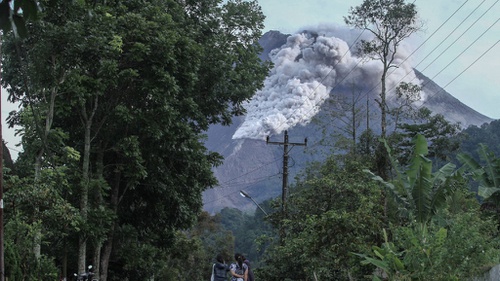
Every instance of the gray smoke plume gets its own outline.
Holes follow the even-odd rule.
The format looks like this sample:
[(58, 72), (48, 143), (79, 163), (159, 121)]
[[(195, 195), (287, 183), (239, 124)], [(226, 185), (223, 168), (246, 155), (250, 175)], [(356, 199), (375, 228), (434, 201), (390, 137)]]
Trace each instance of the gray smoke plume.
[[(364, 34), (359, 31), (337, 26), (321, 26), (306, 29), (307, 31), (297, 33), (288, 37), (287, 42), (281, 47), (270, 52), (269, 56), (274, 66), (264, 83), (263, 89), (257, 92), (249, 102), (244, 105), (247, 111), (244, 121), (234, 134), (232, 139), (263, 139), (267, 136), (280, 133), (299, 124), (306, 125), (319, 111), (321, 106), (329, 96), (336, 93), (331, 91), (338, 86), (355, 84), (364, 89), (372, 89), (378, 92), (379, 83), (382, 71), (382, 65), (380, 61), (359, 57), (356, 52), (356, 42), (362, 39), (369, 40), (369, 34)], [(387, 79), (387, 89), (393, 89), (402, 81), (417, 84), (413, 70), (409, 60), (405, 60), (410, 53), (408, 46), (401, 45), (398, 50), (394, 64), (399, 66), (390, 70)]]

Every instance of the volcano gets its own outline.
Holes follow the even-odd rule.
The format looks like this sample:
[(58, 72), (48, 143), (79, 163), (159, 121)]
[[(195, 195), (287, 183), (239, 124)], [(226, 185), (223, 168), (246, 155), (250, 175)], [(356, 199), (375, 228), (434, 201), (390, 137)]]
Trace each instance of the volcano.
[[(255, 94), (246, 106), (247, 114), (233, 118), (233, 123), (229, 126), (214, 125), (207, 132), (208, 138), (205, 144), (208, 149), (219, 153), (224, 156), (224, 164), (213, 170), (220, 186), (203, 192), (204, 210), (213, 214), (225, 207), (236, 208), (246, 211), (256, 210), (254, 203), (239, 195), (242, 189), (258, 202), (271, 198), (280, 196), (282, 188), (283, 154), (283, 146), (266, 144), (266, 137), (275, 142), (283, 142), (285, 130), (291, 143), (304, 143), (307, 137), (307, 146), (289, 146), (288, 182), (293, 182), (293, 177), (307, 166), (309, 162), (323, 160), (332, 150), (327, 146), (321, 141), (327, 136), (338, 134), (342, 124), (342, 119), (332, 117), (331, 113), (339, 110), (339, 101), (356, 96), (360, 108), (366, 112), (357, 125), (361, 130), (368, 127), (376, 132), (380, 131), (380, 110), (375, 101), (379, 94), (381, 69), (379, 62), (360, 57), (356, 50), (356, 42), (368, 38), (360, 32), (341, 27), (323, 27), (316, 30), (307, 30), (293, 35), (272, 31), (265, 33), (259, 42), (263, 48), (261, 60), (272, 60), (274, 66), (265, 82), (264, 88)], [(442, 114), (450, 123), (459, 123), (463, 129), (471, 125), (479, 126), (494, 120), (479, 113), (461, 102), (412, 66), (407, 56), (410, 52), (408, 46), (402, 46), (396, 56), (395, 67), (388, 77), (388, 103), (393, 105), (397, 103), (394, 92), (397, 85), (402, 82), (415, 84), (421, 87), (420, 100), (414, 103), (414, 107), (426, 107), (436, 114)]]

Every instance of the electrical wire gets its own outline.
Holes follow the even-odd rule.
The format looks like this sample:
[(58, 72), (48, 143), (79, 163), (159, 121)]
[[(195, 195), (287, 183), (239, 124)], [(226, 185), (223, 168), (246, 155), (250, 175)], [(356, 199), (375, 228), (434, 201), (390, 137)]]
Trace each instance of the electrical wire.
[[(451, 15), (433, 32), (429, 38), (428, 38), (421, 44), (407, 57), (399, 65), (403, 63), (412, 55), (432, 37), (440, 29), (465, 5), (469, 1), (467, 0)], [(437, 76), (462, 55), (486, 33), (498, 22), (498, 20), (493, 24), (486, 30), (472, 43), (464, 50), (458, 55), (446, 66), (437, 74), (433, 78)], [(434, 48), (432, 52), (427, 55), (424, 59), (428, 57), (435, 50), (448, 38), (458, 29), (458, 27), (464, 23), (466, 19), (467, 19), (486, 1), (483, 0), (466, 18), (462, 20), (460, 24), (451, 32), (448, 35), (438, 46)], [(454, 81), (474, 64), (478, 61), (498, 43), (498, 41), (484, 52), (472, 63), (453, 79), (447, 84), (443, 88), (444, 90), (448, 85)], [(336, 83), (332, 90), (332, 91), (339, 85), (354, 71), (361, 61), (360, 59), (357, 64), (342, 78), (340, 82)], [(473, 25), (487, 13), (485, 12), (464, 32), (460, 37), (468, 31), (471, 27)], [(362, 33), (360, 33), (358, 37), (352, 45), (348, 48), (350, 49), (341, 57), (343, 58), (351, 49), (354, 44), (360, 38)], [(333, 70), (334, 66), (333, 66), (329, 73), (320, 80), (320, 84), (330, 75)], [(452, 45), (456, 43), (458, 39), (457, 38), (447, 49)], [(365, 96), (367, 96), (370, 91), (374, 90), (377, 86), (366, 93)], [(498, 0), (489, 8), (491, 9), (498, 1)], [(426, 68), (430, 65), (436, 61), (434, 59)], [(313, 90), (316, 91), (317, 87)], [(284, 125), (283, 122), (280, 126)]]

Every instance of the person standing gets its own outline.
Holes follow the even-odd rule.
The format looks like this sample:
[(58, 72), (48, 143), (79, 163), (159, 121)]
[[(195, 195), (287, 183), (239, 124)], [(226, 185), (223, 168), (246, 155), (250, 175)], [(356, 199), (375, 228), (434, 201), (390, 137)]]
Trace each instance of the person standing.
[(227, 272), (229, 271), (229, 267), (225, 262), (221, 254), (216, 255), (216, 263), (213, 264), (211, 281), (226, 281), (227, 279)]
[(230, 265), (230, 271), (232, 276), (231, 281), (247, 281), (248, 279), (248, 267), (244, 262), (243, 256), (241, 254), (237, 253), (236, 253), (234, 257), (235, 258), (235, 262)]
[(243, 256), (244, 264), (246, 264), (248, 268), (248, 277), (247, 281), (254, 281), (255, 279), (254, 280), (254, 275), (251, 267), (250, 262), (245, 256)]

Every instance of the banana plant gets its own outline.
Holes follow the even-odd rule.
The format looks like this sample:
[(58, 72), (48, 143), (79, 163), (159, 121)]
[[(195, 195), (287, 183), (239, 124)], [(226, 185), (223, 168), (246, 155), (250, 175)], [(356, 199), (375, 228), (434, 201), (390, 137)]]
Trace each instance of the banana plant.
[(414, 149), (409, 164), (405, 167), (401, 166), (399, 162), (391, 155), (391, 151), (385, 140), (382, 140), (386, 146), (395, 176), (391, 179), (387, 181), (367, 170), (364, 170), (371, 175), (373, 180), (380, 182), (392, 196), (399, 207), (400, 211), (415, 218), (418, 223), (427, 223), (432, 217), (446, 202), (446, 198), (453, 193), (454, 186), (452, 182), (460, 177), (460, 174), (456, 172), (455, 165), (450, 163), (445, 165), (435, 172), (433, 172), (432, 165), (432, 161), (427, 158), (428, 150), (427, 141), (423, 135), (418, 135), (413, 139)]
[(403, 260), (403, 256), (404, 252), (398, 251), (397, 247), (393, 243), (388, 241), (388, 237), (387, 233), (385, 229), (383, 229), (383, 233), (385, 242), (379, 247), (374, 245), (372, 248), (373, 253), (369, 255), (364, 254), (352, 253), (364, 259), (361, 262), (362, 265), (366, 265), (371, 264), (378, 268), (379, 272), (372, 275), (372, 281), (381, 281), (382, 276), (388, 280), (405, 280), (404, 276), (407, 275), (405, 267)]
[(457, 154), (457, 158), (464, 165), (461, 169), (468, 171), (475, 181), (479, 182), (478, 195), (487, 200), (495, 193), (500, 192), (500, 158), (498, 158), (490, 151), (486, 145), (480, 143), (478, 151), (480, 159), (486, 164), (482, 165), (469, 155), (464, 153)]

